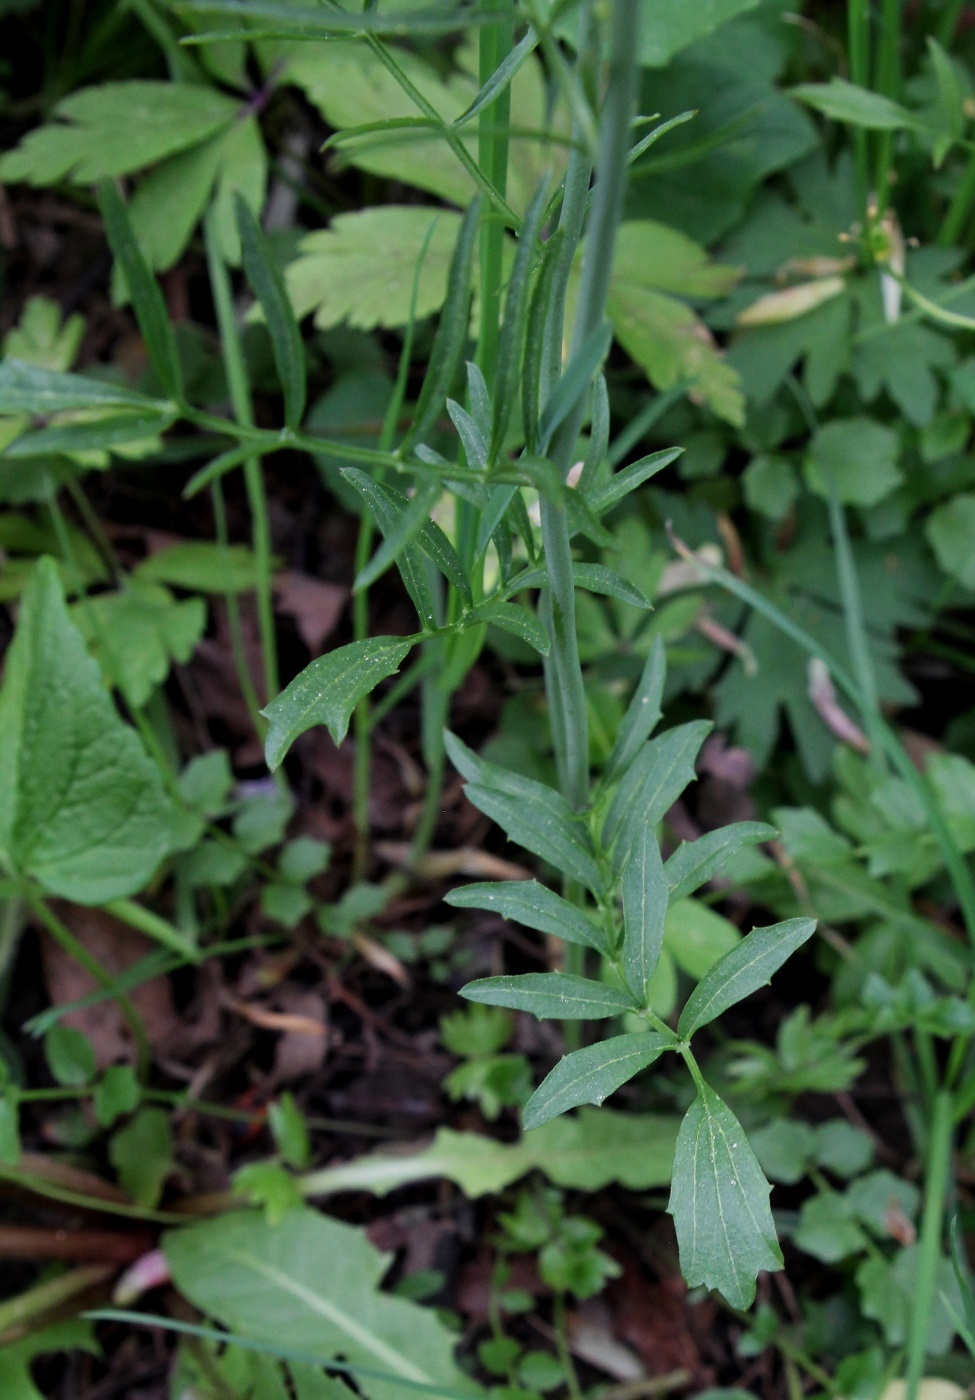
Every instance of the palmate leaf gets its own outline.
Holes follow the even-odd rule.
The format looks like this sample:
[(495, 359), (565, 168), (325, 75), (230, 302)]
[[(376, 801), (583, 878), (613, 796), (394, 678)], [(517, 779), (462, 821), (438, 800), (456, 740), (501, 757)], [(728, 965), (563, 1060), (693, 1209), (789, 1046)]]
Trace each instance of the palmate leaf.
[(59, 120), (30, 132), (18, 148), (0, 159), (0, 180), (46, 185), (68, 178), (83, 184), (135, 172), (204, 140), (232, 122), (241, 104), (208, 86), (146, 80), (112, 83), (86, 88), (61, 101), (54, 110)]
[(679, 1130), (668, 1209), (677, 1229), (682, 1274), (689, 1285), (717, 1289), (734, 1308), (745, 1309), (753, 1302), (758, 1272), (780, 1270), (783, 1262), (769, 1206), (770, 1187), (735, 1115), (707, 1085), (702, 1085)]
[(94, 661), (68, 615), (55, 562), (45, 557), (38, 563), (24, 596), (0, 694), (0, 852), (7, 868), (35, 879), (45, 890), (82, 903), (98, 904), (132, 895), (145, 886), (168, 849), (174, 829), (173, 811), (155, 766), (146, 755), (134, 731), (120, 720)]
[(262, 1213), (236, 1212), (164, 1235), (163, 1247), (175, 1282), (182, 1294), (208, 1315), (248, 1337), (286, 1347), (364, 1368), (360, 1388), (373, 1400), (404, 1400), (403, 1381), (434, 1396), (441, 1388), (459, 1395), (477, 1396), (483, 1392), (458, 1369), (453, 1357), (455, 1339), (432, 1311), (379, 1291), (389, 1258), (373, 1248), (362, 1231), (304, 1207), (288, 1211), (280, 1223), (271, 1227)]
[(118, 687), (131, 705), (139, 707), (145, 704), (156, 687), (164, 682), (174, 662), (185, 663), (189, 660), (206, 627), (206, 603), (198, 597), (177, 601), (168, 589), (158, 584), (139, 582), (137, 575), (124, 590), (99, 594), (71, 607), (72, 619), (93, 648), (110, 683)]
[(334, 742), (339, 745), (345, 737), (353, 710), (360, 699), (371, 692), (380, 681), (395, 673), (416, 639), (390, 636), (377, 636), (338, 648), (312, 662), (261, 712), (270, 720), (265, 750), (267, 764), (273, 771), (278, 768), (296, 738), (319, 723), (327, 726)]
[(640, 1071), (653, 1063), (673, 1042), (656, 1030), (613, 1037), (563, 1057), (534, 1093), (522, 1113), (525, 1130), (534, 1129), (572, 1108), (585, 1104), (601, 1105), (606, 1098)]

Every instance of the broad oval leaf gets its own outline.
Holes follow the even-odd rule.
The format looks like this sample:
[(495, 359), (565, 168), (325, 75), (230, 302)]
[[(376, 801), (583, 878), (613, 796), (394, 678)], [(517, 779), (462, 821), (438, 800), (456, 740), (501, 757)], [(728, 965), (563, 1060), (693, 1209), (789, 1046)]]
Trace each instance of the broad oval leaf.
[(603, 1101), (637, 1073), (654, 1062), (672, 1042), (656, 1030), (613, 1037), (564, 1056), (535, 1092), (524, 1109), (523, 1125), (526, 1130), (536, 1128), (570, 1109), (583, 1104), (602, 1105)]
[(683, 842), (666, 862), (665, 871), (672, 901), (680, 900), (691, 894), (723, 867), (733, 854), (745, 847), (775, 839), (777, 833), (775, 828), (760, 822), (738, 822), (709, 832), (692, 842)]
[(68, 615), (55, 562), (47, 557), (39, 561), (23, 597), (15, 636), (9, 650), (0, 702), (0, 846), (6, 866), (35, 880), (48, 892), (86, 904), (99, 904), (133, 895), (145, 886), (169, 848), (175, 818), (155, 765), (145, 753), (135, 732), (119, 718), (95, 662)]
[(923, 130), (926, 124), (916, 115), (888, 97), (834, 76), (828, 84), (820, 83), (800, 84), (791, 89), (792, 95), (817, 110), (830, 119), (840, 121), (861, 129), (893, 131), (903, 129)]
[(752, 1305), (759, 1271), (778, 1271), (783, 1263), (769, 1204), (770, 1187), (736, 1117), (708, 1085), (703, 1085), (687, 1113), (678, 1134), (669, 1207), (677, 1232), (682, 1273), (689, 1287), (701, 1285), (719, 1291), (732, 1306), (742, 1310)]
[(466, 985), (460, 993), (466, 1000), (518, 1010), (528, 1011), (540, 1019), (605, 1019), (636, 1008), (637, 1004), (627, 992), (605, 984), (569, 974), (552, 972), (485, 978)]
[(653, 827), (646, 824), (638, 833), (622, 876), (621, 889), (624, 918), (623, 969), (628, 984), (639, 1001), (646, 1003), (648, 998), (648, 985), (657, 965), (663, 943), (664, 927), (668, 901), (668, 889), (662, 858)]
[(278, 768), (294, 740), (316, 724), (326, 724), (336, 745), (344, 739), (353, 710), (360, 699), (371, 692), (380, 681), (395, 673), (415, 642), (412, 638), (378, 636), (336, 649), (312, 662), (263, 711), (270, 724), (265, 747), (266, 761), (273, 772)]
[(505, 919), (517, 921), (527, 927), (562, 938), (566, 942), (591, 947), (607, 955), (611, 952), (606, 932), (577, 907), (537, 881), (522, 881), (477, 883), (457, 888), (447, 895), (445, 902), (454, 907), (490, 910)]
[(197, 1307), (245, 1337), (320, 1356), (323, 1362), (340, 1359), (363, 1370), (363, 1386), (372, 1400), (402, 1400), (407, 1386), (430, 1395), (479, 1395), (483, 1392), (459, 1370), (454, 1360), (455, 1339), (432, 1311), (379, 1291), (389, 1258), (375, 1249), (360, 1230), (304, 1207), (287, 1211), (278, 1225), (269, 1225), (263, 1212), (239, 1211), (165, 1234), (162, 1245), (176, 1286)]
[(794, 952), (811, 937), (816, 927), (816, 920), (797, 918), (752, 931), (739, 944), (716, 963), (691, 993), (679, 1019), (678, 1034), (688, 1040), (698, 1029), (714, 1020), (726, 1010), (769, 982), (772, 976)]

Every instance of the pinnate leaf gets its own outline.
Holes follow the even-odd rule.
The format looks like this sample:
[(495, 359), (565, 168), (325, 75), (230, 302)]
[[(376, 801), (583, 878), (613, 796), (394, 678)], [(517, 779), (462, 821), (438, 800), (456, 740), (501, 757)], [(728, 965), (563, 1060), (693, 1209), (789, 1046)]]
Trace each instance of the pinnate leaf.
[(713, 1090), (703, 1084), (683, 1121), (676, 1145), (669, 1210), (676, 1226), (682, 1272), (688, 1285), (717, 1289), (734, 1308), (745, 1309), (753, 1302), (757, 1275), (761, 1270), (780, 1270), (782, 1261), (768, 1201), (771, 1189), (736, 1117)]
[(55, 561), (45, 557), (38, 563), (23, 598), (15, 636), (9, 650), (0, 702), (0, 852), (7, 867), (37, 880), (48, 892), (91, 905), (132, 895), (144, 886), (169, 848), (175, 820), (156, 767), (146, 755), (135, 732), (121, 721), (80, 633), (69, 619)]
[(714, 1020), (726, 1010), (770, 982), (772, 976), (794, 952), (812, 936), (816, 926), (815, 919), (796, 918), (765, 928), (755, 929), (713, 966), (690, 995), (679, 1020), (678, 1033), (686, 1040), (703, 1026)]
[(265, 750), (268, 767), (277, 770), (294, 740), (316, 724), (326, 724), (336, 745), (344, 739), (353, 710), (360, 699), (371, 692), (380, 681), (395, 673), (413, 645), (413, 639), (389, 636), (379, 636), (339, 648), (313, 661), (263, 711), (270, 723)]
[(523, 1124), (526, 1130), (536, 1128), (570, 1109), (583, 1104), (601, 1105), (606, 1098), (641, 1070), (653, 1063), (671, 1042), (656, 1030), (613, 1037), (564, 1056), (535, 1092), (523, 1112)]
[(467, 984), (460, 994), (470, 1001), (530, 1012), (540, 1019), (604, 1019), (636, 1008), (636, 1003), (628, 993), (614, 987), (570, 974), (551, 972), (487, 978)]

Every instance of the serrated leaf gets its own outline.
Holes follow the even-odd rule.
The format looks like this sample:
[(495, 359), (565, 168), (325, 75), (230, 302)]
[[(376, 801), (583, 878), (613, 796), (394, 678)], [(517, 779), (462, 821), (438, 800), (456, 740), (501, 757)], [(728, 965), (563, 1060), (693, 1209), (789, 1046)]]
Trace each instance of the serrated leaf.
[(263, 231), (248, 204), (238, 195), (235, 200), (235, 211), (245, 273), (262, 309), (270, 336), (276, 365), (284, 396), (285, 423), (293, 429), (300, 423), (304, 409), (306, 394), (306, 369), (303, 343), (279, 269), (272, 255)]
[(665, 918), (668, 900), (668, 888), (661, 854), (652, 825), (646, 824), (638, 832), (622, 875), (621, 890), (624, 919), (624, 934), (622, 962), (626, 980), (635, 997), (644, 1004), (647, 1000), (649, 982), (657, 965), (663, 943)]
[(295, 739), (317, 724), (326, 724), (337, 746), (344, 739), (353, 710), (360, 699), (371, 692), (380, 681), (395, 673), (414, 644), (413, 640), (387, 636), (351, 643), (314, 660), (262, 712), (270, 722), (265, 748), (266, 760), (272, 771), (277, 769)]
[(794, 952), (812, 936), (816, 927), (816, 920), (799, 918), (754, 930), (714, 965), (693, 991), (684, 1007), (678, 1025), (678, 1034), (688, 1040), (698, 1029), (714, 1020), (727, 1009), (770, 982), (772, 976)]
[(456, 1340), (432, 1311), (379, 1290), (389, 1260), (369, 1243), (363, 1231), (305, 1208), (287, 1210), (278, 1225), (270, 1226), (261, 1213), (237, 1211), (164, 1235), (163, 1248), (178, 1290), (205, 1313), (243, 1335), (320, 1356), (324, 1362), (339, 1359), (371, 1369), (362, 1386), (373, 1400), (403, 1400), (402, 1380), (435, 1393), (443, 1386), (459, 1394), (475, 1396), (482, 1392), (456, 1366), (453, 1356)]
[(614, 861), (618, 869), (622, 869), (634, 837), (643, 823), (655, 827), (695, 776), (694, 761), (712, 725), (705, 721), (695, 721), (667, 731), (646, 744), (633, 760), (620, 783), (604, 823), (603, 838), (607, 844), (615, 844)]
[(22, 601), (15, 636), (8, 653), (0, 706), (0, 848), (7, 866), (38, 881), (48, 892), (91, 905), (132, 895), (144, 886), (169, 848), (174, 816), (156, 767), (145, 754), (135, 732), (121, 721), (79, 631), (69, 619), (55, 562), (46, 557), (37, 564)]
[(169, 406), (121, 386), (74, 374), (46, 369), (8, 357), (0, 365), (0, 414), (28, 414), (38, 417), (73, 409), (114, 409), (141, 410), (147, 414), (164, 413)]
[[(388, 205), (334, 216), (328, 228), (303, 237), (298, 256), (285, 270), (285, 284), (297, 317), (301, 318), (313, 311), (315, 324), (321, 330), (344, 322), (357, 329), (406, 326), (416, 283), (416, 320), (422, 320), (439, 310), (445, 298), (450, 262), (462, 216), (452, 210), (433, 210), (428, 207)], [(425, 245), (426, 249), (418, 278), (415, 269)]]
[(467, 984), (461, 991), (461, 996), (470, 1001), (530, 1012), (540, 1019), (605, 1019), (636, 1008), (635, 1000), (626, 992), (602, 983), (569, 974), (552, 972), (486, 978)]
[(529, 928), (560, 937), (567, 942), (590, 947), (606, 954), (610, 952), (607, 934), (580, 909), (535, 880), (481, 883), (463, 886), (453, 890), (445, 897), (445, 902), (454, 907), (490, 910), (505, 919), (516, 921)]
[(585, 1104), (601, 1106), (604, 1100), (641, 1070), (655, 1062), (671, 1042), (659, 1032), (648, 1031), (614, 1037), (564, 1056), (535, 1092), (523, 1111), (523, 1125), (526, 1130), (534, 1129), (572, 1108)]
[(147, 80), (111, 83), (85, 88), (62, 100), (54, 110), (59, 120), (30, 132), (18, 148), (0, 160), (0, 181), (49, 185), (66, 178), (85, 184), (138, 171), (205, 139), (233, 121), (240, 104), (210, 86)]
[(498, 600), (490, 600), (475, 606), (465, 617), (465, 624), (487, 623), (497, 627), (517, 637), (526, 643), (542, 656), (548, 656), (550, 649), (550, 640), (544, 627), (535, 614), (518, 605)]
[(691, 894), (725, 866), (733, 854), (745, 847), (774, 840), (777, 835), (775, 828), (763, 823), (753, 822), (738, 822), (709, 832), (692, 842), (683, 842), (665, 863), (665, 872), (672, 902), (680, 900)]
[(510, 840), (552, 864), (556, 869), (581, 883), (596, 894), (602, 887), (602, 878), (594, 857), (586, 828), (558, 795), (545, 788), (530, 805), (521, 798), (470, 782), (464, 790), (468, 800), (503, 829)]
[(701, 1285), (718, 1290), (733, 1308), (744, 1309), (752, 1304), (758, 1272), (779, 1270), (783, 1263), (769, 1207), (770, 1188), (734, 1114), (707, 1085), (702, 1085), (682, 1124), (676, 1146), (669, 1211), (675, 1222), (680, 1253), (681, 1270), (689, 1287)]

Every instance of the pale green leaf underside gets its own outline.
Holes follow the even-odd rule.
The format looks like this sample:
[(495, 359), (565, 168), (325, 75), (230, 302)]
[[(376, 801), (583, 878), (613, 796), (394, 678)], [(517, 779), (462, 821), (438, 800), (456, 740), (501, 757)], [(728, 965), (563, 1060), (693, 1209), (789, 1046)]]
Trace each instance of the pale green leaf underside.
[(704, 1085), (684, 1118), (677, 1141), (669, 1209), (676, 1225), (682, 1274), (690, 1287), (701, 1285), (718, 1290), (734, 1308), (746, 1309), (754, 1300), (756, 1277), (761, 1270), (775, 1271), (782, 1267), (782, 1256), (776, 1238), (769, 1202), (770, 1188), (734, 1114), (710, 1088)]
[(617, 1036), (564, 1056), (533, 1094), (523, 1113), (524, 1129), (534, 1129), (572, 1108), (585, 1104), (601, 1105), (606, 1098), (641, 1070), (653, 1063), (671, 1042), (656, 1031)]
[(277, 769), (294, 740), (318, 723), (327, 726), (336, 745), (344, 739), (352, 712), (359, 700), (384, 679), (395, 673), (413, 645), (412, 640), (398, 637), (378, 636), (339, 648), (313, 661), (263, 710), (270, 723), (266, 741), (266, 761), (272, 770)]
[(93, 905), (128, 896), (143, 888), (168, 850), (173, 829), (173, 809), (165, 795), (155, 764), (147, 757), (135, 733), (118, 716), (95, 661), (68, 615), (55, 562), (46, 558), (39, 561), (22, 601), (15, 638), (9, 649), (0, 706), (0, 848), (9, 867), (38, 881), (48, 892)]
[(398, 1379), (475, 1396), (483, 1392), (458, 1369), (453, 1357), (455, 1340), (433, 1311), (378, 1291), (389, 1259), (374, 1249), (361, 1231), (304, 1207), (287, 1212), (280, 1223), (271, 1227), (260, 1212), (236, 1212), (165, 1235), (163, 1245), (178, 1290), (208, 1315), (251, 1338), (365, 1366), (390, 1376), (388, 1381), (370, 1376), (363, 1384), (371, 1400), (403, 1400)]

